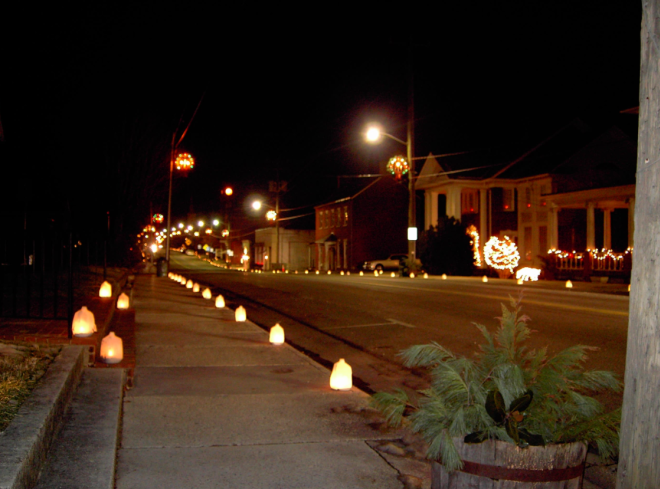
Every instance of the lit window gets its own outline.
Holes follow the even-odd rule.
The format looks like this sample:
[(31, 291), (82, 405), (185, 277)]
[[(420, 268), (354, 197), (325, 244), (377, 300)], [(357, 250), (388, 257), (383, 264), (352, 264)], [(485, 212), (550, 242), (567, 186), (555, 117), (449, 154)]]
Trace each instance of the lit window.
[(511, 212), (515, 211), (515, 190), (513, 189), (504, 188), (502, 191), (502, 210), (506, 212)]
[(474, 214), (478, 213), (479, 209), (479, 197), (477, 189), (463, 189), (461, 195), (461, 202), (462, 206), (461, 213), (464, 214)]
[(344, 215), (344, 226), (347, 226), (348, 224), (348, 207), (346, 206), (345, 205), (343, 209)]

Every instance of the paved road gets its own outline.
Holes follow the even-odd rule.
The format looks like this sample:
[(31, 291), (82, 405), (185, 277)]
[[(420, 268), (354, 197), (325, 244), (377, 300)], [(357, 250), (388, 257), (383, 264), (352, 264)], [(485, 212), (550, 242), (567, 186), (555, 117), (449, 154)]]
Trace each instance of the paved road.
[[(531, 317), (530, 327), (537, 332), (530, 343), (531, 348), (549, 345), (552, 352), (578, 343), (598, 347), (587, 363), (590, 368), (613, 370), (622, 377), (624, 372), (628, 315), (628, 296), (585, 293), (577, 289), (565, 289), (562, 284), (554, 284), (554, 290), (534, 285), (517, 286), (514, 282), (494, 280), (483, 284), (480, 278), (418, 279), (391, 278), (386, 274), (380, 277), (351, 275), (258, 274), (223, 271), (195, 258), (173, 254), (172, 270), (187, 273), (191, 278), (212, 286), (215, 293), (222, 292), (235, 301), (244, 303), (252, 320), (267, 327), (278, 321), (285, 327), (289, 340), (323, 360), (332, 361), (339, 355), (349, 356), (356, 349), (373, 357), (357, 361), (378, 371), (388, 370), (381, 361), (398, 362), (396, 353), (409, 345), (436, 341), (457, 353), (469, 355), (482, 340), (472, 322), (478, 322), (494, 330), (501, 305), (524, 290), (523, 311)], [(385, 386), (363, 371), (364, 380), (377, 391)], [(385, 382), (393, 381), (400, 373), (392, 370)]]

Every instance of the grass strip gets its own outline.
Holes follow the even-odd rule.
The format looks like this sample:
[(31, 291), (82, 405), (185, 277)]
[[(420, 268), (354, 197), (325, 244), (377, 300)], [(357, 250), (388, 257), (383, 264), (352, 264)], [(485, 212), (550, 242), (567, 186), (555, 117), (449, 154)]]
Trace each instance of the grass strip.
[(61, 349), (61, 347), (46, 346), (35, 344), (1, 341), (0, 346), (0, 432), (4, 431), (18, 411), (21, 405), (28, 397)]

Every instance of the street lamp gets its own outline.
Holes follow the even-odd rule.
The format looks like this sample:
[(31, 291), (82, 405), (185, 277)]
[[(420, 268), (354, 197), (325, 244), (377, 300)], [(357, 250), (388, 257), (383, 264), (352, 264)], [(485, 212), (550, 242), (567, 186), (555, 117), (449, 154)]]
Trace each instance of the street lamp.
[(258, 211), (265, 205), (271, 209), (265, 214), (268, 221), (275, 221), (276, 230), (273, 250), (273, 254), (275, 257), (274, 261), (271, 261), (271, 266), (275, 264), (280, 267), (279, 239), (280, 241), (279, 214), (279, 191), (276, 197), (276, 204), (274, 208), (272, 206), (265, 204), (258, 200), (253, 201), (251, 205), (253, 209)]
[(410, 116), (407, 127), (407, 139), (404, 141), (394, 136), (383, 131), (379, 126), (375, 125), (369, 126), (365, 134), (366, 140), (371, 143), (378, 143), (382, 141), (383, 137), (387, 137), (405, 146), (406, 146), (407, 160), (409, 168), (408, 188), (409, 192), (408, 225), (407, 237), (408, 239), (408, 256), (413, 264), (416, 258), (416, 242), (417, 238), (416, 215), (416, 205), (414, 167), (413, 152), (413, 125), (412, 118)]

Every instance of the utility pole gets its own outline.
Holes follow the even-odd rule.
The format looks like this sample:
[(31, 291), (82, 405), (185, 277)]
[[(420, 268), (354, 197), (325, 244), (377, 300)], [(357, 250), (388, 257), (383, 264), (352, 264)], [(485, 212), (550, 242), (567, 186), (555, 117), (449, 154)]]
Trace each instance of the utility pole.
[(287, 183), (280, 181), (279, 170), (277, 170), (275, 183), (271, 181), (269, 185), (270, 191), (275, 193), (275, 238), (273, 246), (273, 255), (274, 259), (271, 260), (271, 267), (274, 266), (281, 270), (280, 251), (280, 221), (279, 208), (280, 192), (285, 191)]
[(629, 321), (620, 447), (617, 481), (617, 489), (655, 489), (660, 482), (660, 424), (658, 416), (660, 412), (660, 299), (660, 234), (658, 230), (658, 218), (660, 211), (660, 130), (660, 0), (644, 0), (643, 5), (641, 35), (640, 101), (635, 208), (634, 254), (631, 284)]
[[(409, 51), (408, 56), (409, 69), (408, 78), (408, 109), (407, 138), (406, 142), (408, 163), (410, 168), (408, 182), (409, 198), (408, 221), (408, 258), (412, 267), (416, 259), (416, 242), (417, 238), (416, 213), (415, 168), (414, 155), (414, 75), (412, 35), (408, 47)], [(414, 236), (409, 235), (414, 231)]]

